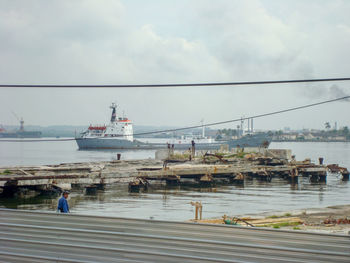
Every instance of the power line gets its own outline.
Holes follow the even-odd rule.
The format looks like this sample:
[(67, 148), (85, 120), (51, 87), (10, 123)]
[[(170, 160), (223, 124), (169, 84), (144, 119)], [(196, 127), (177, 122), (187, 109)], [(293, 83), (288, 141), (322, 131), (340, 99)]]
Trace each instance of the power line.
[[(271, 112), (262, 114), (254, 115), (247, 117), (239, 118), (223, 121), (211, 123), (200, 125), (190, 126), (179, 128), (161, 130), (148, 132), (143, 132), (139, 133), (129, 134), (130, 135), (138, 136), (170, 132), (174, 132), (184, 130), (195, 129), (197, 128), (215, 126), (230, 123), (237, 122), (253, 118), (260, 118), (280, 114), (284, 113), (298, 110), (317, 106), (334, 102), (344, 100), (350, 99), (350, 95), (342, 97), (328, 100), (315, 103), (305, 105)], [(57, 141), (72, 141), (77, 139), (82, 140), (85, 138), (70, 138), (68, 139), (55, 139), (33, 140), (23, 140), (19, 139), (15, 140), (0, 140), (0, 142), (34, 142)], [(116, 135), (118, 137), (129, 136), (127, 135)]]
[(278, 84), (293, 83), (299, 83), (322, 82), (350, 81), (349, 76), (344, 78), (330, 78), (308, 79), (280, 80), (253, 81), (231, 82), (219, 82), (197, 83), (178, 83), (156, 84), (120, 84), (102, 85), (98, 84), (94, 85), (87, 85), (81, 84), (77, 85), (73, 84), (66, 84), (62, 85), (40, 84), (37, 85), (33, 84), (0, 84), (0, 88), (144, 88), (175, 87), (188, 87), (211, 86), (228, 86), (251, 85)]

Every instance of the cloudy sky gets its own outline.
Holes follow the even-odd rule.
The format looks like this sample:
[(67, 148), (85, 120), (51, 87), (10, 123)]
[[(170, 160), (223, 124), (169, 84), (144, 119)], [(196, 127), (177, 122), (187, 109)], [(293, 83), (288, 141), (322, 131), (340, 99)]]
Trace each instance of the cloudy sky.
[[(192, 0), (163, 1), (149, 0), (58, 1), (34, 0), (30, 1), (0, 0), (0, 84), (130, 84), (216, 82), (289, 79), (350, 77), (350, 1), (344, 0), (283, 0), (240, 0)], [(196, 125), (203, 118), (207, 123), (257, 114), (316, 102), (350, 94), (349, 82), (311, 84), (159, 89), (20, 89), (0, 88), (0, 124), (18, 124), (11, 110), (24, 117), (27, 124), (51, 125), (59, 124), (80, 125), (107, 122), (110, 114), (108, 107), (113, 100), (118, 103), (122, 112), (134, 121), (135, 125), (177, 126)], [(349, 114), (350, 102), (339, 102), (310, 109), (256, 120), (254, 125), (261, 129), (276, 129), (288, 126), (294, 128), (322, 128), (325, 121), (337, 121), (339, 126), (350, 125)]]

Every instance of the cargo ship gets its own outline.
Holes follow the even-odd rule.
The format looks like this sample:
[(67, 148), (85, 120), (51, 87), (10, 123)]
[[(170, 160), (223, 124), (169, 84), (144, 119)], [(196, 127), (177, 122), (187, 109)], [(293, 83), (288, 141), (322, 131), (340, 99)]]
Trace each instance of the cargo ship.
[(42, 134), (40, 131), (26, 131), (24, 128), (24, 122), (23, 117), (20, 121), (20, 126), (19, 130), (15, 131), (6, 131), (5, 128), (1, 127), (0, 128), (0, 138), (41, 138)]
[(191, 148), (193, 142), (195, 145), (196, 149), (209, 150), (219, 149), (221, 145), (228, 144), (229, 148), (242, 147), (265, 147), (267, 148), (271, 140), (265, 133), (245, 135), (238, 139), (221, 142), (204, 136), (204, 125), (202, 136), (190, 136), (175, 139), (170, 139), (165, 142), (152, 143), (134, 139), (133, 124), (131, 120), (125, 117), (117, 117), (117, 105), (114, 102), (110, 107), (112, 111), (110, 122), (108, 125), (91, 125), (75, 139), (80, 150), (103, 149), (153, 149), (171, 147), (181, 150)]
[(80, 136), (75, 138), (78, 146), (80, 150), (89, 149), (152, 149), (163, 148), (174, 145), (174, 149), (189, 149), (192, 145), (192, 141), (194, 141), (197, 149), (216, 149), (220, 148), (221, 143), (215, 142), (215, 140), (209, 138), (193, 137), (186, 137), (175, 139), (170, 139), (165, 142), (160, 142), (152, 143), (134, 139), (133, 128), (133, 124), (131, 120), (125, 117), (117, 117), (117, 105), (113, 102), (110, 107), (112, 111), (110, 122), (108, 125), (90, 125), (87, 130), (80, 134)]

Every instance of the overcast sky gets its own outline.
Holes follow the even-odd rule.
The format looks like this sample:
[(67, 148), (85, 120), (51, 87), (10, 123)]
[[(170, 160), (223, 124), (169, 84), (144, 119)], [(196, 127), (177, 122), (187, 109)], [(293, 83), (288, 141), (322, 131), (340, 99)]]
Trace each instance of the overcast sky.
[[(205, 0), (191, 1), (187, 0), (167, 1), (156, 0), (100, 1), (49, 1), (43, 0), (33, 1), (0, 0), (0, 84), (134, 84), (198, 82), (211, 82), (350, 77), (350, 1), (332, 0), (283, 0), (215, 1)], [(18, 124), (11, 111), (24, 118), (26, 124), (47, 125), (63, 124), (74, 125), (84, 125), (107, 122), (110, 116), (109, 104), (114, 101), (120, 105), (120, 111), (134, 121), (135, 125), (177, 126), (196, 125), (203, 119), (207, 122), (213, 122), (272, 111), (316, 102), (350, 94), (349, 82), (338, 83), (221, 87), (158, 89), (0, 89), (0, 124)], [(338, 122), (338, 126), (350, 125), (349, 112), (350, 102), (339, 102), (311, 109), (255, 120), (255, 127), (262, 129), (278, 129), (288, 126), (292, 128), (323, 128), (326, 121)]]

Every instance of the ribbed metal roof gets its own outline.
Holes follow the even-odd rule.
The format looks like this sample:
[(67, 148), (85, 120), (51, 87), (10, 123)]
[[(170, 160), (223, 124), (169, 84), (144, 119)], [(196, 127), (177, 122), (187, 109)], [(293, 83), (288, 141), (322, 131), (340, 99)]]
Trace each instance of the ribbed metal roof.
[(251, 228), (223, 225), (215, 225), (149, 220), (118, 218), (90, 216), (71, 214), (46, 213), (27, 211), (0, 209), (0, 259), (5, 262), (350, 262), (350, 236), (277, 230)]

